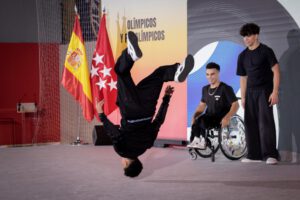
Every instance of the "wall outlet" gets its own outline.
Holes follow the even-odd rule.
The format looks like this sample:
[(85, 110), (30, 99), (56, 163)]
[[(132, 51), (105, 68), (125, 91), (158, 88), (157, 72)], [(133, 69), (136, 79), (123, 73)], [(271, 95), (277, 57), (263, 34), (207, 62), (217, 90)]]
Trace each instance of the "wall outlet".
[(17, 113), (30, 113), (37, 112), (37, 108), (36, 103), (30, 103), (32, 102), (27, 103), (23, 103), (19, 102), (21, 103), (17, 103)]

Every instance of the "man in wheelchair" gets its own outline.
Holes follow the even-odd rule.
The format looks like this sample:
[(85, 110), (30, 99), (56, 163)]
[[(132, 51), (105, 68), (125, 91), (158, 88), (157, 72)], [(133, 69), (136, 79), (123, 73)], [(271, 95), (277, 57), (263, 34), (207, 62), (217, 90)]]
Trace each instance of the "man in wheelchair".
[(206, 149), (205, 129), (225, 127), (229, 125), (230, 119), (237, 111), (239, 107), (238, 101), (236, 97), (232, 87), (220, 81), (219, 77), (220, 67), (218, 64), (212, 62), (207, 64), (206, 69), (206, 77), (209, 83), (209, 84), (202, 88), (202, 97), (200, 103), (197, 108), (195, 114), (193, 115), (191, 133), (190, 141), (193, 141), (186, 147), (192, 148)]

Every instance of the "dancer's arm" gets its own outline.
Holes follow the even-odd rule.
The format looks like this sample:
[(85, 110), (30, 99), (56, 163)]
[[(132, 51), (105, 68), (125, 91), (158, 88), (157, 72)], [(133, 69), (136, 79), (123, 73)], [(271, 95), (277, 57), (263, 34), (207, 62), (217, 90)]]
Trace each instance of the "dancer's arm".
[(118, 128), (110, 121), (104, 113), (102, 108), (104, 103), (104, 100), (101, 101), (96, 103), (96, 109), (98, 113), (98, 115), (101, 121), (102, 122), (107, 135), (111, 137), (112, 139), (117, 137), (120, 136), (120, 132)]
[(165, 94), (163, 98), (163, 102), (162, 102), (158, 112), (154, 120), (153, 119), (153, 124), (155, 124), (159, 128), (163, 123), (165, 119), (166, 114), (168, 109), (170, 99), (174, 91), (174, 87), (168, 86), (167, 87), (165, 91)]

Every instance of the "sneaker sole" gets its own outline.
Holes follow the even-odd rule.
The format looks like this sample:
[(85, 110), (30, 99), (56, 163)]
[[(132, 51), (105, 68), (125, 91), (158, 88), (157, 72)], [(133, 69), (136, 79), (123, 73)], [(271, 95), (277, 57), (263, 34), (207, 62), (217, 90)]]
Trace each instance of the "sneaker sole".
[(260, 160), (241, 160), (242, 163), (259, 163), (263, 161)]
[(185, 63), (183, 71), (182, 71), (178, 77), (178, 81), (181, 82), (185, 81), (185, 80), (190, 72), (191, 72), (194, 66), (194, 59), (192, 55), (188, 55), (185, 60)]
[(205, 150), (208, 148), (204, 148), (194, 147), (188, 147), (186, 148), (192, 149)]
[(129, 42), (134, 50), (135, 53), (138, 58), (141, 58), (142, 56), (142, 52), (138, 45), (138, 39), (134, 32), (129, 31), (128, 34), (128, 40), (130, 40), (126, 42)]
[(277, 165), (278, 163), (279, 162), (273, 163), (268, 163), (266, 162), (267, 165)]

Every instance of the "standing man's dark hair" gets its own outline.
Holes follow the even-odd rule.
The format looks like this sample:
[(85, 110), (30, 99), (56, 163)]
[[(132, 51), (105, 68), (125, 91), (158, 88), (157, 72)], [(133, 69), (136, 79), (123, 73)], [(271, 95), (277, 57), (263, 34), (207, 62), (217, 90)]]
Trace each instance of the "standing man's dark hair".
[(239, 54), (237, 65), (237, 75), (240, 76), (241, 98), (242, 104), (245, 109), (244, 115), (244, 119), (246, 131), (247, 150), (248, 150), (247, 158), (243, 159), (242, 162), (261, 162), (261, 160), (266, 160), (266, 164), (277, 164), (278, 154), (276, 147), (276, 132), (272, 106), (278, 103), (278, 94), (280, 79), (280, 73), (278, 61), (272, 49), (259, 41), (259, 26), (253, 23), (249, 23), (242, 26), (240, 30), (240, 34), (243, 38), (244, 44), (248, 47)]
[(260, 30), (260, 28), (257, 24), (253, 23), (248, 23), (244, 25), (243, 25), (240, 30), (240, 35), (243, 37), (253, 35), (259, 34)]

